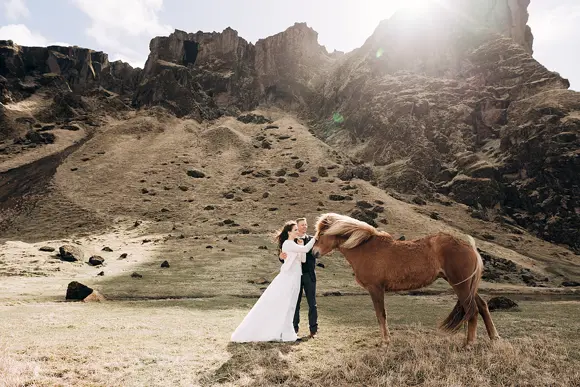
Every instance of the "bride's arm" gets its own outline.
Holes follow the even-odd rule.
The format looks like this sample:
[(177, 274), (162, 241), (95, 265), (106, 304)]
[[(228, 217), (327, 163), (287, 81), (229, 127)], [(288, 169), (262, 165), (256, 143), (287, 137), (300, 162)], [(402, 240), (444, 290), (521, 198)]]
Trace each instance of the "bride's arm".
[(294, 241), (288, 240), (283, 243), (287, 245), (286, 250), (290, 252), (299, 253), (307, 253), (311, 250), (316, 240), (314, 237), (304, 246), (296, 244)]

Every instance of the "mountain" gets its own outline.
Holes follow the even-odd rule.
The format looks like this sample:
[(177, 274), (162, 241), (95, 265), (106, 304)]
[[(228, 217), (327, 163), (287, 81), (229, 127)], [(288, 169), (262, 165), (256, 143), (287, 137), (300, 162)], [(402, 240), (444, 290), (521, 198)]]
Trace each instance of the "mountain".
[[(209, 174), (213, 182), (203, 200), (195, 199), (198, 211), (213, 204), (212, 197), (237, 194), (230, 181), (240, 172), (252, 177), (262, 169), (270, 185), (294, 169), (270, 155), (272, 148), (303, 161), (309, 154), (318, 161), (315, 168), (330, 168), (335, 182), (311, 200), (326, 199), (328, 190), (345, 188), (351, 180), (361, 179), (407, 203), (466, 204), (470, 217), (510, 227), (523, 228), (548, 241), (580, 249), (579, 159), (580, 94), (569, 90), (569, 82), (533, 59), (533, 37), (527, 22), (529, 1), (468, 1), (434, 2), (420, 14), (402, 11), (381, 23), (361, 47), (348, 53), (329, 53), (318, 43), (316, 31), (300, 22), (273, 36), (249, 44), (230, 27), (219, 33), (174, 31), (170, 36), (151, 39), (150, 53), (143, 70), (121, 62), (109, 62), (107, 54), (77, 47), (21, 47), (10, 41), (0, 41), (0, 162), (5, 183), (0, 183), (3, 210), (2, 229), (7, 236), (16, 228), (27, 229), (26, 211), (62, 211), (75, 214), (62, 228), (64, 234), (106, 226), (115, 216), (140, 216), (151, 219), (164, 218), (150, 213), (137, 188), (126, 179), (130, 170), (134, 184), (138, 172), (124, 166), (137, 161), (127, 157), (140, 155), (139, 162), (150, 163), (141, 174), (153, 174), (157, 164), (175, 165), (156, 154), (197, 154), (190, 162), (202, 171), (204, 163), (219, 162)], [(268, 121), (285, 118), (287, 114), (298, 119), (288, 126), (305, 125), (299, 140), (294, 133), (275, 129), (245, 132), (234, 118), (266, 127)], [(303, 156), (288, 147), (276, 148), (288, 139), (310, 151)], [(106, 156), (99, 159), (85, 150), (125, 153), (121, 159)], [(112, 191), (121, 192), (131, 205), (120, 204), (105, 195)], [(353, 216), (377, 225), (375, 216), (358, 210)], [(62, 197), (52, 203), (44, 194), (46, 186)], [(327, 177), (298, 166), (309, 179)], [(152, 144), (134, 140), (160, 135)], [(299, 189), (290, 177), (283, 189)], [(178, 185), (186, 176), (167, 177)], [(259, 108), (265, 117), (245, 114)], [(79, 164), (92, 168), (85, 177)], [(181, 213), (176, 217), (184, 221), (190, 218)], [(112, 148), (99, 150), (95, 143)]]

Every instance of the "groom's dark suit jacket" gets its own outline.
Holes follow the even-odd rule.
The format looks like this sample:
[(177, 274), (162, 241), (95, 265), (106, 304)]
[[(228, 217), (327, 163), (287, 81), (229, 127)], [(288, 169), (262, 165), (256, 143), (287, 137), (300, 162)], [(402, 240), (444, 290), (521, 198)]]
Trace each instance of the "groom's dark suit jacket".
[[(311, 277), (312, 281), (316, 281), (315, 266), (316, 268), (316, 258), (312, 254), (312, 250), (306, 253), (306, 262), (302, 263), (302, 275), (308, 275)], [(305, 235), (303, 239), (304, 245), (310, 242), (313, 236)], [(281, 263), (285, 262), (283, 260), (279, 259)], [(295, 239), (296, 244), (298, 239)]]
[[(312, 280), (316, 281), (315, 269), (316, 265), (316, 259), (313, 255), (311, 249), (306, 255), (306, 262), (302, 263), (302, 271), (303, 275), (310, 275)], [(305, 245), (311, 241), (312, 237), (313, 236), (305, 235), (303, 239)]]

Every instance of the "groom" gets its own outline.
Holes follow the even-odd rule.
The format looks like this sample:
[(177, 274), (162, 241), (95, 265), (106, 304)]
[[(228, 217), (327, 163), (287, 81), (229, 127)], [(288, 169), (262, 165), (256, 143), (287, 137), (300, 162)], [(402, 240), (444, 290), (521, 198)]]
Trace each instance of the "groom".
[[(308, 314), (310, 333), (310, 338), (314, 338), (318, 330), (317, 318), (316, 291), (316, 273), (315, 275), (316, 260), (311, 251), (306, 254), (306, 262), (302, 264), (301, 286), (298, 298), (293, 322), (294, 330), (298, 333), (300, 317), (300, 307), (303, 291), (305, 293), (309, 308)], [(313, 237), (306, 234), (308, 226), (306, 218), (300, 218), (296, 220), (299, 236), (295, 243), (297, 243), (306, 245)], [(287, 255), (283, 251), (280, 255), (281, 260), (286, 259)]]

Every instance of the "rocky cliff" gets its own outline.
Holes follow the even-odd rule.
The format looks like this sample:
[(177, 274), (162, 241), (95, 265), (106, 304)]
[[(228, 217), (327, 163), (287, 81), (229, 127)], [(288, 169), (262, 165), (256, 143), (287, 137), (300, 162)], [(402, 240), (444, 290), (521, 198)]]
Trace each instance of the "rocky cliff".
[(223, 112), (233, 109), (249, 110), (266, 101), (290, 104), (294, 109), (303, 106), (314, 93), (333, 59), (317, 41), (317, 33), (303, 23), (297, 23), (283, 32), (259, 41), (254, 45), (239, 37), (235, 30), (228, 28), (221, 33), (188, 33), (177, 30), (168, 37), (158, 37), (151, 40), (149, 57), (145, 66), (142, 83), (136, 97), (140, 105), (151, 105), (166, 100), (165, 95), (153, 95), (145, 90), (160, 88), (160, 82), (165, 83), (169, 80), (174, 86), (169, 88), (180, 88), (193, 81), (199, 83), (199, 87), (184, 86), (190, 91), (178, 98), (184, 100), (180, 107), (170, 107), (175, 113), (183, 115), (199, 111), (199, 107), (194, 103), (191, 112), (186, 108), (187, 100), (198, 101), (205, 98), (200, 92), (210, 97)]
[(0, 41), (0, 87), (0, 102), (4, 103), (20, 100), (28, 96), (43, 86), (59, 84), (63, 91), (82, 93), (101, 86), (123, 94), (131, 94), (134, 90), (138, 80), (140, 71), (134, 69), (127, 64), (119, 61), (110, 63), (107, 54), (79, 47), (62, 47), (58, 46), (40, 47), (25, 47), (17, 45), (9, 40)]
[[(380, 25), (362, 47), (348, 54), (327, 78), (310, 105), (317, 131), (328, 143), (349, 153), (355, 163), (370, 166), (374, 174), (364, 173), (383, 188), (411, 194), (420, 194), (430, 201), (438, 194), (444, 194), (473, 208), (473, 216), (502, 221), (509, 215), (522, 226), (533, 229), (547, 239), (580, 247), (578, 192), (578, 187), (569, 177), (579, 172), (576, 136), (580, 128), (574, 118), (577, 113), (574, 102), (580, 101), (580, 94), (566, 90), (570, 83), (557, 74), (549, 71), (531, 56), (531, 33), (525, 24), (528, 2), (483, 1), (478, 3), (458, 2), (449, 10), (449, 2), (435, 2), (421, 14), (400, 13)], [(542, 101), (543, 109), (536, 108), (537, 101)]]
[[(578, 148), (580, 94), (567, 90), (569, 81), (548, 70), (532, 57), (533, 36), (527, 22), (529, 0), (451, 0), (431, 3), (420, 12), (399, 12), (381, 23), (361, 47), (349, 53), (329, 53), (317, 42), (317, 32), (300, 22), (284, 31), (251, 44), (230, 27), (220, 33), (174, 31), (169, 37), (156, 37), (151, 41), (149, 58), (142, 71), (121, 62), (109, 62), (106, 54), (76, 47), (19, 47), (8, 41), (0, 42), (0, 97), (3, 103), (23, 99), (43, 87), (83, 96), (99, 88), (123, 97), (136, 108), (160, 105), (178, 116), (205, 120), (250, 110), (265, 102), (298, 112), (326, 142), (349, 156), (351, 163), (341, 175), (345, 179), (356, 177), (372, 180), (386, 190), (423, 196), (423, 200), (435, 200), (441, 194), (472, 207), (473, 216), (521, 224), (550, 240), (580, 248), (580, 191), (574, 177), (580, 172)], [(4, 123), (3, 133), (11, 133)]]

